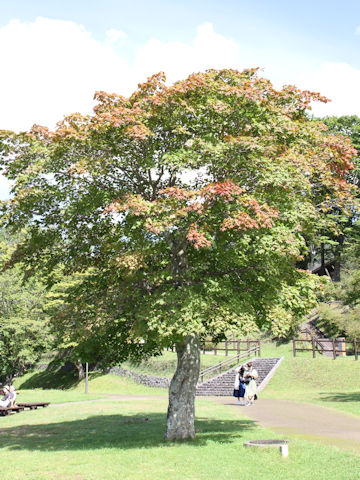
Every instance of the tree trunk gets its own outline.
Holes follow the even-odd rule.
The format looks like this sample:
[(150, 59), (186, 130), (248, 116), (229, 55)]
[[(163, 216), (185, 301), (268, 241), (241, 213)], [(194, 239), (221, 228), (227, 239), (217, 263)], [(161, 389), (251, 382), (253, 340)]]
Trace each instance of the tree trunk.
[(195, 335), (184, 338), (183, 342), (176, 344), (177, 358), (178, 358), (177, 369), (171, 381), (169, 392), (169, 403), (167, 417), (167, 423), (165, 436), (165, 440), (170, 441), (195, 438), (195, 428), (194, 424), (195, 416), (195, 396), (200, 367), (200, 345), (198, 337)]
[(344, 240), (344, 236), (340, 236), (337, 238), (338, 244), (335, 249), (334, 268), (333, 277), (333, 281), (338, 282), (340, 282), (341, 278), (341, 256), (343, 248)]
[(78, 377), (79, 381), (83, 379), (84, 379), (85, 375), (84, 373), (84, 369), (82, 364), (79, 359), (75, 364), (76, 367), (78, 371)]

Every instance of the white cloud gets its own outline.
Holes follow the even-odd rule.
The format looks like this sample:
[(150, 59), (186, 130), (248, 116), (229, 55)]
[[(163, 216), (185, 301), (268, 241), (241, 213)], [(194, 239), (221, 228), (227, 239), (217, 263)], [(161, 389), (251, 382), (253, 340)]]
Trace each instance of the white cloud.
[(106, 43), (111, 45), (122, 44), (123, 40), (127, 39), (127, 34), (122, 31), (115, 29), (110, 29), (106, 31)]
[(319, 116), (332, 115), (340, 116), (343, 115), (360, 115), (360, 95), (358, 94), (360, 82), (360, 70), (356, 69), (345, 63), (325, 62), (317, 70), (305, 76), (301, 82), (300, 87), (319, 92), (331, 100), (330, 104), (314, 104), (314, 113)]
[(197, 34), (192, 44), (177, 42), (169, 42), (165, 43), (155, 39), (151, 39), (139, 50), (134, 63), (134, 68), (137, 78), (142, 77), (146, 77), (157, 71), (165, 71), (169, 82), (178, 80), (193, 72), (199, 72), (209, 68), (241, 68), (240, 61), (240, 50), (238, 45), (234, 42), (214, 32), (213, 27), (210, 23), (205, 23), (197, 28)]
[(92, 106), (92, 98), (95, 90), (115, 88), (122, 78), (129, 78), (129, 66), (112, 49), (107, 43), (100, 44), (81, 26), (69, 21), (51, 20), (39, 17), (32, 23), (10, 22), (7, 26), (0, 28), (0, 59), (3, 69), (1, 81), (2, 87), (0, 94), (1, 109), (0, 118), (0, 128), (19, 130), (29, 128), (34, 122), (52, 126), (66, 114), (76, 111), (89, 112)]

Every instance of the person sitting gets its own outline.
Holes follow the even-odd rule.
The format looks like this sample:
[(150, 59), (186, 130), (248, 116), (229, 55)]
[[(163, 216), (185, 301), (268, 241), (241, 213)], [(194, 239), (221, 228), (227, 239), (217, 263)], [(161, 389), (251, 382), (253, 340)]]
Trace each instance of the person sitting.
[(5, 385), (2, 389), (3, 389), (3, 393), (4, 395), (0, 400), (0, 408), (7, 408), (11, 406), (11, 402), (10, 395), (9, 387)]
[(12, 407), (16, 406), (16, 396), (17, 396), (15, 387), (13, 386), (15, 385), (11, 385), (9, 388), (9, 392), (10, 406)]

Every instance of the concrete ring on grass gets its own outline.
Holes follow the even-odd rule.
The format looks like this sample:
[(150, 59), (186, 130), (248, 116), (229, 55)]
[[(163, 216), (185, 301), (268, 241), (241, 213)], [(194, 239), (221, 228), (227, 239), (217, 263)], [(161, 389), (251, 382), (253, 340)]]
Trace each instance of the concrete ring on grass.
[(249, 447), (257, 447), (262, 448), (275, 447), (279, 447), (280, 452), (283, 457), (288, 457), (288, 441), (284, 440), (273, 440), (269, 439), (271, 440), (254, 440), (245, 442), (244, 446)]

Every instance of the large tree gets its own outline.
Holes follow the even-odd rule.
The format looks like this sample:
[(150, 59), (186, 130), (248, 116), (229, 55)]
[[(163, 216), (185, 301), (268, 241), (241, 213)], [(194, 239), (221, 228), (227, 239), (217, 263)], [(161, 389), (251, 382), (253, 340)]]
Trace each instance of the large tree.
[(9, 265), (21, 261), (29, 273), (41, 271), (50, 283), (56, 281), (55, 268), (68, 275), (81, 271), (83, 278), (70, 293), (66, 305), (55, 319), (76, 340), (93, 338), (109, 363), (159, 352), (164, 345), (176, 344), (178, 366), (170, 385), (166, 440), (194, 438), (194, 399), (199, 370), (199, 344), (205, 335), (218, 340), (228, 332), (267, 328), (280, 335), (291, 330), (314, 303), (314, 277), (294, 267), (305, 251), (304, 234), (309, 238), (323, 226), (337, 227), (325, 214), (336, 205), (346, 213), (352, 201), (351, 190), (344, 177), (352, 166), (353, 149), (347, 139), (326, 135), (324, 124), (309, 120), (306, 112), (311, 101), (327, 101), (322, 96), (288, 86), (277, 92), (268, 80), (259, 77), (256, 71), (210, 70), (166, 87), (163, 74), (153, 76), (128, 98), (97, 91), (94, 115), (75, 114), (65, 118), (53, 133), (39, 125), (22, 134), (3, 132), (2, 161), (7, 177), (14, 180), (13, 198), (4, 204), (3, 224), (16, 229), (26, 228), (27, 237), (18, 247)]

